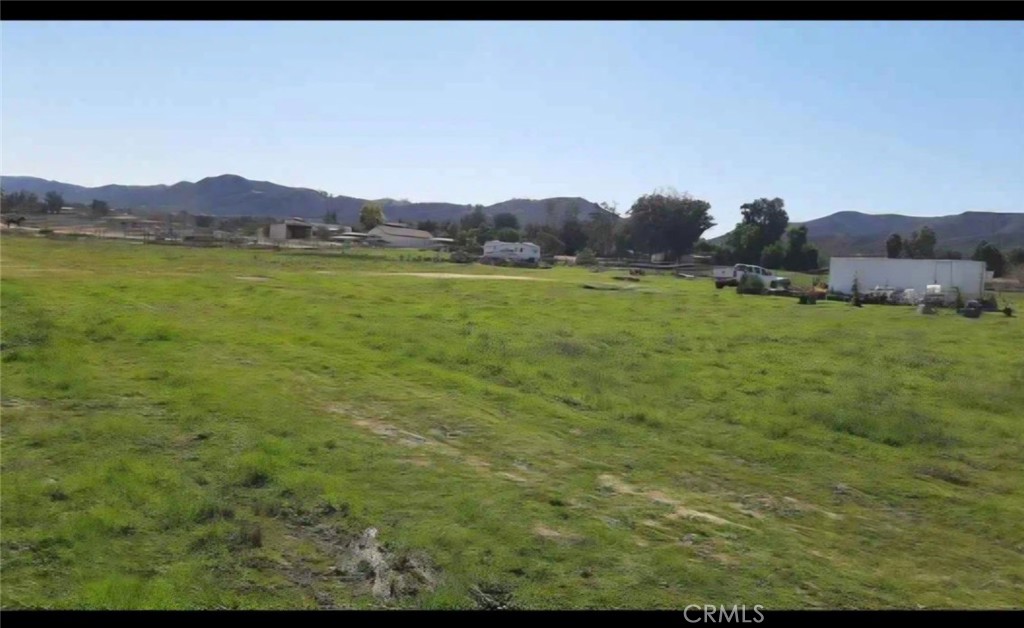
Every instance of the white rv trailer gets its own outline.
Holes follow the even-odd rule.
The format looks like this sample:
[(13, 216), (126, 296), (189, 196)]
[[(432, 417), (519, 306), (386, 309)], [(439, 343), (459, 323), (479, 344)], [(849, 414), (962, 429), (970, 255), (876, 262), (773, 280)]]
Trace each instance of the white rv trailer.
[(483, 258), (500, 259), (528, 262), (538, 262), (540, 259), (540, 247), (534, 243), (526, 242), (505, 242), (494, 240), (485, 243), (483, 249)]
[(957, 290), (965, 299), (981, 299), (984, 291), (986, 267), (984, 262), (967, 260), (913, 259), (893, 259), (881, 257), (832, 257), (829, 266), (829, 291), (851, 295), (855, 278), (860, 292), (865, 293), (877, 287), (900, 289), (913, 289), (919, 294), (925, 294), (929, 285), (940, 285), (947, 301), (954, 300)]

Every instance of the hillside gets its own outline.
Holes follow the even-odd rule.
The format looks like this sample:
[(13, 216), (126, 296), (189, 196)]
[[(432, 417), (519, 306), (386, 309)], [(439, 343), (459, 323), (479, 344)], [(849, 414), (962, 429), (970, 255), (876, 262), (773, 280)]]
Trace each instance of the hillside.
[[(852, 211), (844, 211), (802, 223), (792, 223), (807, 226), (811, 242), (827, 255), (885, 255), (885, 239), (892, 233), (898, 233), (905, 237), (927, 225), (937, 233), (937, 252), (952, 249), (967, 254), (972, 252), (979, 241), (984, 240), (995, 243), (1003, 251), (1024, 245), (1024, 213), (1006, 213), (970, 211), (955, 215), (932, 217), (907, 216), (895, 214), (868, 214)], [(711, 241), (721, 243), (727, 238), (727, 234)]]
[[(346, 196), (327, 197), (313, 189), (288, 187), (264, 181), (253, 181), (240, 176), (229, 174), (205, 178), (197, 182), (181, 182), (171, 185), (134, 186), (112, 185), (91, 188), (33, 177), (11, 176), (0, 177), (0, 184), (7, 193), (22, 191), (34, 193), (41, 197), (51, 190), (60, 193), (67, 202), (89, 203), (94, 199), (104, 200), (115, 208), (157, 211), (187, 211), (191, 213), (224, 216), (237, 215), (320, 218), (328, 211), (335, 211), (341, 224), (357, 222), (360, 209), (371, 200)], [(506, 212), (516, 215), (521, 224), (538, 223), (563, 219), (574, 205), (582, 218), (594, 211), (603, 211), (598, 205), (583, 198), (560, 197), (539, 200), (513, 199), (482, 208), (489, 215)], [(437, 221), (456, 220), (473, 210), (473, 206), (441, 202), (414, 202), (379, 199), (388, 218), (394, 220), (417, 221), (430, 219)]]

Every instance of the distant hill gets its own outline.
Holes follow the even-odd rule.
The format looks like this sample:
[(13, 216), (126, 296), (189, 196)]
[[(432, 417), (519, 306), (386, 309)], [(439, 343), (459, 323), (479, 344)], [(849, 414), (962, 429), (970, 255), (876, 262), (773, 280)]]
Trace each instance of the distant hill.
[[(972, 253), (978, 242), (985, 239), (1004, 251), (1024, 245), (1024, 213), (1006, 213), (970, 211), (955, 215), (932, 217), (907, 216), (895, 214), (868, 214), (852, 211), (843, 211), (799, 224), (807, 225), (810, 241), (828, 256), (853, 255), (884, 255), (886, 237), (895, 232), (906, 238), (914, 231), (926, 225), (934, 230), (937, 238), (936, 251), (941, 252), (952, 249), (967, 254)], [(728, 234), (712, 240), (717, 243), (723, 242)]]
[[(181, 182), (171, 185), (134, 186), (110, 185), (92, 188), (32, 177), (16, 176), (0, 176), (0, 184), (7, 193), (21, 191), (34, 193), (41, 198), (49, 191), (57, 191), (69, 203), (88, 203), (95, 199), (106, 201), (113, 208), (149, 211), (187, 211), (191, 213), (224, 216), (250, 215), (283, 218), (292, 216), (321, 219), (327, 211), (335, 211), (341, 224), (357, 223), (361, 208), (371, 200), (345, 196), (335, 196), (328, 198), (314, 189), (289, 187), (263, 181), (253, 181), (240, 176), (227, 174), (203, 179), (196, 182)], [(562, 221), (573, 207), (578, 208), (580, 218), (586, 218), (593, 211), (605, 211), (597, 204), (578, 197), (560, 197), (537, 200), (513, 199), (482, 208), (489, 216), (506, 211), (517, 216), (521, 224)], [(438, 221), (457, 220), (473, 210), (473, 206), (441, 202), (412, 202), (389, 199), (375, 200), (383, 206), (388, 219), (414, 222), (428, 219)]]

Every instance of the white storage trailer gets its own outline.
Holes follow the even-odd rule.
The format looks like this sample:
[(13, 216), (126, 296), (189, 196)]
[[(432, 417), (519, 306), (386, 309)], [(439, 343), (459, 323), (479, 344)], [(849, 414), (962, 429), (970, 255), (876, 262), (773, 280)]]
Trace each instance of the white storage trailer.
[(866, 293), (877, 286), (900, 289), (912, 289), (922, 295), (926, 293), (928, 285), (940, 284), (948, 300), (954, 300), (957, 289), (964, 299), (981, 299), (984, 290), (986, 267), (984, 262), (967, 260), (909, 259), (894, 259), (879, 257), (832, 257), (829, 266), (829, 291), (851, 295), (853, 283), (857, 280), (859, 292)]

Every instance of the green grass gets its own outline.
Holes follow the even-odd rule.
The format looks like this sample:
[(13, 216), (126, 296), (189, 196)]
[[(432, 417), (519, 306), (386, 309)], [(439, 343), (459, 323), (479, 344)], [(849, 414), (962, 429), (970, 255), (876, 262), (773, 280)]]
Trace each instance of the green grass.
[[(7, 608), (296, 608), (377, 606), (374, 598), (331, 575), (331, 541), (373, 525), (395, 551), (425, 552), (443, 574), (439, 588), (391, 605), (433, 608), (473, 608), (472, 586), (488, 583), (510, 590), (516, 605), (529, 608), (681, 608), (689, 604), (761, 604), (768, 608), (859, 607), (1020, 607), (1024, 594), (1024, 334), (1020, 318), (919, 316), (909, 307), (798, 306), (793, 299), (737, 295), (705, 281), (646, 276), (628, 291), (584, 290), (582, 283), (623, 283), (582, 269), (527, 270), (403, 261), (395, 255), (325, 257), (277, 252), (147, 246), (98, 241), (65, 242), (6, 236), (2, 242), (2, 495), (2, 607)], [(394, 272), (435, 272), (529, 276), (546, 281), (423, 279)]]

